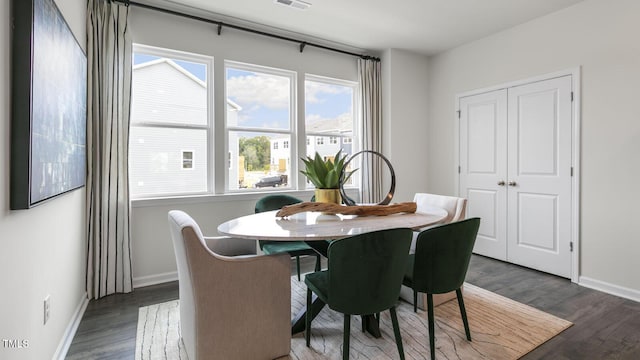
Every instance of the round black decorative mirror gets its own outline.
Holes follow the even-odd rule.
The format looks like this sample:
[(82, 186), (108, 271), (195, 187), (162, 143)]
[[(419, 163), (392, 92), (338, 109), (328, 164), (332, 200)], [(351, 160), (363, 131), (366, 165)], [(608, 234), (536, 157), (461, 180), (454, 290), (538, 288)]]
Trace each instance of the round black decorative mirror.
[(358, 163), (357, 168), (361, 171), (365, 171), (369, 172), (373, 169), (381, 166), (381, 159), (385, 163), (389, 170), (391, 183), (390, 188), (387, 194), (377, 205), (386, 205), (390, 203), (393, 197), (396, 183), (394, 170), (389, 160), (379, 152), (371, 150), (363, 150), (354, 154), (345, 161), (344, 166), (341, 172), (339, 181), (340, 185), (340, 192), (344, 204), (350, 206), (356, 205), (355, 201), (347, 196), (344, 187), (344, 180), (350, 168), (355, 166), (351, 164), (356, 158)]

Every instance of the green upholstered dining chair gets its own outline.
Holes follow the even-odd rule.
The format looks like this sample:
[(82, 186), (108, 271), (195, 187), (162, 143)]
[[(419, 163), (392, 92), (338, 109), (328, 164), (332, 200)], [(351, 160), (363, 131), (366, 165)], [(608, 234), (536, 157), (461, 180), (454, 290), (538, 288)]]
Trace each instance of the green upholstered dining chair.
[[(395, 307), (398, 298), (408, 256), (408, 252), (412, 236), (412, 230), (407, 228), (398, 228), (366, 233), (334, 241), (328, 246), (328, 270), (307, 274), (304, 279), (307, 286), (307, 309), (311, 308), (312, 292), (332, 309), (344, 314), (343, 359), (349, 359), (350, 320), (352, 315), (371, 315), (389, 309), (400, 359), (405, 359)], [(307, 311), (306, 324), (306, 346), (310, 347), (310, 339), (312, 315)]]
[[(315, 270), (319, 272), (321, 264), (321, 259), (319, 254), (303, 241), (294, 241), (280, 242), (259, 240), (259, 248), (266, 254), (272, 254), (289, 253), (291, 257), (296, 257), (297, 276), (300, 281), (300, 256), (314, 255), (316, 258)], [(285, 206), (303, 202), (295, 197), (283, 194), (274, 194), (265, 196), (257, 201), (255, 207), (255, 213), (278, 210)]]
[(414, 311), (416, 311), (417, 292), (427, 293), (428, 328), (431, 353), (431, 360), (435, 359), (434, 315), (433, 294), (441, 294), (455, 290), (467, 338), (471, 342), (471, 337), (462, 294), (461, 287), (465, 279), (481, 218), (472, 218), (464, 220), (430, 228), (419, 233), (417, 238), (415, 254), (410, 254), (406, 267), (403, 284), (413, 289), (414, 293)]

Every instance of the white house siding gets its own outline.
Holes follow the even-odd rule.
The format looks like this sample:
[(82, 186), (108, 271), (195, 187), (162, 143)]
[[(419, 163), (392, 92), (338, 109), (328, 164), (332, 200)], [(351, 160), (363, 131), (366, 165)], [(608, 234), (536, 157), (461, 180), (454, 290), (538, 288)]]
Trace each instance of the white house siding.
[[(129, 162), (131, 185), (131, 191), (134, 196), (185, 193), (201, 193), (207, 191), (207, 129), (190, 129), (134, 126), (140, 123), (161, 125), (166, 124), (207, 125), (207, 91), (203, 83), (187, 75), (176, 65), (166, 61), (154, 62), (149, 65), (139, 65), (134, 68), (133, 81), (132, 126), (130, 136), (130, 157)], [(193, 151), (193, 168), (183, 169), (182, 151)]]
[(311, 143), (313, 147), (313, 152), (308, 154), (313, 155), (317, 152), (323, 157), (333, 157), (342, 148), (342, 155), (351, 155), (351, 144), (342, 144), (344, 138), (340, 137), (336, 137), (336, 143), (332, 144), (330, 141), (331, 136), (322, 136), (323, 140), (323, 144), (319, 145), (317, 144), (317, 140), (320, 136), (311, 136)]
[(151, 122), (207, 125), (207, 90), (203, 83), (189, 77), (167, 62), (161, 62), (148, 66), (137, 66), (133, 72), (133, 87), (132, 120), (133, 125), (139, 122)]
[[(207, 145), (206, 130), (174, 129), (132, 127), (130, 137), (130, 166), (131, 192), (136, 195), (167, 194), (184, 192), (189, 193), (205, 192), (207, 188)], [(193, 167), (189, 169), (182, 169), (182, 151), (193, 151)]]

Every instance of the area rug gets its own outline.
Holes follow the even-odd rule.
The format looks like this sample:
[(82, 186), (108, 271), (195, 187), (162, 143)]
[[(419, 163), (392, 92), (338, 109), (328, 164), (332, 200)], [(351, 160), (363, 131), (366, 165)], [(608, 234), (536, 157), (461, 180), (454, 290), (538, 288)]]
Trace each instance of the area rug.
[[(469, 284), (464, 285), (464, 298), (472, 336), (471, 343), (466, 340), (457, 302), (452, 300), (435, 308), (436, 359), (518, 359), (572, 325), (572, 323), (531, 307)], [(178, 359), (188, 359), (179, 335), (179, 309), (177, 300), (139, 308), (135, 360)], [(281, 359), (342, 359), (343, 315), (325, 307), (313, 321), (311, 347), (306, 347), (303, 333), (294, 335), (291, 342), (291, 354)], [(350, 359), (399, 359), (393, 334), (389, 312), (383, 312), (380, 323), (382, 338), (376, 339), (361, 330), (360, 317), (352, 317)], [(406, 359), (430, 359), (427, 324), (427, 313), (420, 310), (416, 315), (411, 304), (400, 301), (397, 308)], [(292, 277), (292, 316), (305, 305), (306, 289), (304, 282)]]

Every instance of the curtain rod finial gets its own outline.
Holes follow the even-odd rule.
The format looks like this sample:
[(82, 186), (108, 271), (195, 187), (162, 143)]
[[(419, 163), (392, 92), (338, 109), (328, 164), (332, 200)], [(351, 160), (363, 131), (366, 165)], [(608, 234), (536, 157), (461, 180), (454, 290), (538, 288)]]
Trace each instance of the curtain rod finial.
[(381, 60), (380, 58), (372, 56), (365, 55), (361, 55), (360, 58), (364, 60), (371, 60), (376, 62), (380, 62)]

